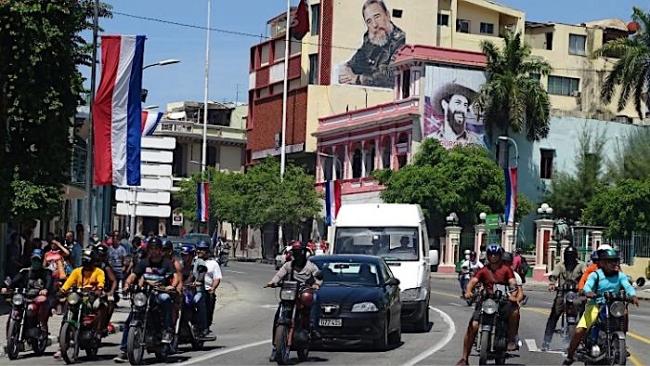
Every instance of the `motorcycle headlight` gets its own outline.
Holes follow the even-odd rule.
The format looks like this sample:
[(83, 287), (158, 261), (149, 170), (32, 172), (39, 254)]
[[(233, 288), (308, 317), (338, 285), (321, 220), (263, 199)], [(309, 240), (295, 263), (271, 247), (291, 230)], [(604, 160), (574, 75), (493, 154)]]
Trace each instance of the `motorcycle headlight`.
[(401, 300), (405, 302), (409, 302), (420, 301), (425, 300), (427, 295), (427, 291), (425, 288), (419, 287), (418, 288), (406, 289), (408, 290), (401, 291), (400, 296)]
[(578, 297), (576, 293), (574, 292), (568, 292), (565, 298), (568, 303), (572, 303), (576, 301)]
[(76, 293), (72, 293), (67, 296), (67, 302), (71, 305), (75, 305), (79, 303), (81, 299), (81, 297)]
[(610, 309), (610, 314), (614, 317), (619, 318), (623, 316), (625, 312), (625, 304), (620, 301), (616, 301), (611, 304)]
[(15, 306), (19, 306), (23, 304), (24, 302), (24, 296), (21, 294), (14, 294), (12, 298), (12, 304)]
[(362, 303), (358, 303), (353, 305), (351, 312), (374, 312), (379, 311), (377, 307), (374, 303), (370, 302), (364, 302)]
[(142, 307), (145, 306), (147, 300), (147, 296), (144, 293), (140, 292), (139, 292), (133, 297), (133, 301), (134, 305), (138, 307)]
[(483, 302), (482, 307), (482, 311), (486, 314), (491, 315), (495, 313), (496, 313), (498, 307), (496, 302), (492, 299), (488, 299)]
[(296, 293), (295, 289), (284, 289), (280, 291), (280, 299), (283, 301), (294, 301), (296, 297)]

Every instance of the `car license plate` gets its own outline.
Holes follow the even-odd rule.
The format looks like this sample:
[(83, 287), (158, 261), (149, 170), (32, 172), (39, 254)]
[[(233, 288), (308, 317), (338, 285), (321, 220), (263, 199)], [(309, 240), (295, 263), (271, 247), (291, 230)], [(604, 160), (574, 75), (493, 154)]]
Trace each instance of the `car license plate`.
[(319, 322), (319, 326), (326, 327), (342, 327), (342, 319), (337, 319), (320, 319)]

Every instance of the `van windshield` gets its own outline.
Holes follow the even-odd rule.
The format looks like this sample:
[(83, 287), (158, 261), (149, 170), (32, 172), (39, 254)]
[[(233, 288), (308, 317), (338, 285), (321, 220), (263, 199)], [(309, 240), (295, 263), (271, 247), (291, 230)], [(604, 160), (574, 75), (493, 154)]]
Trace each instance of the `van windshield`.
[(356, 254), (375, 255), (383, 258), (388, 261), (406, 261), (419, 259), (418, 248), (418, 228), (404, 227), (337, 227), (336, 232), (334, 250), (334, 254)]

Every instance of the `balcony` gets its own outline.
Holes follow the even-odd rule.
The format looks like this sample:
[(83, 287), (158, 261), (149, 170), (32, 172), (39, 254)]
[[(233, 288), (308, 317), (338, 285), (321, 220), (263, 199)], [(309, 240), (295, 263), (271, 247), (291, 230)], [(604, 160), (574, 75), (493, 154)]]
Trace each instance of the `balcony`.
[[(182, 121), (162, 120), (159, 125), (154, 134), (160, 136), (186, 137), (196, 139), (202, 139), (203, 133), (203, 124), (189, 121)], [(246, 144), (246, 134), (244, 130), (230, 127), (213, 125), (207, 125), (207, 139), (210, 140), (228, 142), (236, 144)]]

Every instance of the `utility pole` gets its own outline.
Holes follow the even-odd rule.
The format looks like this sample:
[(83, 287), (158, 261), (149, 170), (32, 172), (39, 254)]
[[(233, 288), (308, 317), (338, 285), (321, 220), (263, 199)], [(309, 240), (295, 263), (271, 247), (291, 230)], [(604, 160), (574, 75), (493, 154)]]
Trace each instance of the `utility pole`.
[[(281, 152), (280, 153), (281, 157), (280, 166), (280, 179), (282, 184), (284, 176), (286, 161), (286, 138), (287, 110), (288, 88), (288, 71), (290, 48), (290, 36), (291, 14), (291, 0), (287, 0), (287, 7), (285, 27), (285, 44), (284, 67), (283, 103), (282, 112)], [(283, 236), (283, 228), (281, 224), (278, 229), (278, 252), (282, 252)]]

